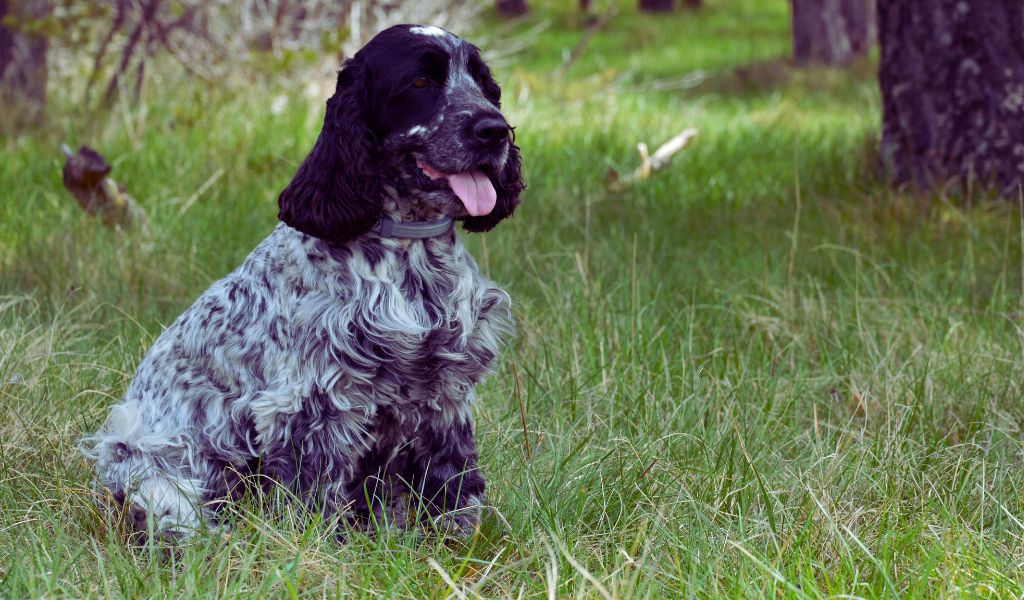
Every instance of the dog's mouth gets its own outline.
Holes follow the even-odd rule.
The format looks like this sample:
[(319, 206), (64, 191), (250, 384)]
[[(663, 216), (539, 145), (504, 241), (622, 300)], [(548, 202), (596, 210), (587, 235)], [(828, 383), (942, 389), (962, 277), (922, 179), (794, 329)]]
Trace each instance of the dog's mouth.
[(474, 216), (480, 216), (487, 215), (493, 210), (496, 203), (496, 191), (489, 177), (483, 170), (477, 169), (456, 173), (446, 173), (426, 163), (420, 159), (416, 159), (416, 165), (424, 174), (432, 180), (445, 180), (454, 193), (462, 203), (469, 215)]

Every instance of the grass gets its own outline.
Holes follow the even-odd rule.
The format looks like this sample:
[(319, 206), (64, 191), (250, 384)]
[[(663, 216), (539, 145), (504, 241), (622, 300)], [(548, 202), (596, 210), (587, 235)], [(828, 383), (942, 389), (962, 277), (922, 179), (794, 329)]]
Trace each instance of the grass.
[[(141, 104), (87, 117), (69, 108), (51, 129), (4, 141), (0, 183), (0, 596), (190, 596), (625, 597), (1019, 596), (1024, 593), (1024, 473), (1022, 469), (1022, 223), (1016, 207), (909, 194), (891, 189), (876, 165), (880, 107), (871, 61), (841, 70), (796, 71), (787, 64), (787, 9), (781, 0), (718, 0), (699, 13), (646, 19), (625, 8), (566, 73), (560, 63), (582, 34), (566, 3), (542, 5), (514, 31), (546, 26), (536, 43), (498, 70), (527, 164), (529, 189), (518, 215), (487, 236), (464, 236), (485, 270), (513, 295), (519, 332), (476, 407), (481, 458), (493, 510), (475, 538), (462, 541), (394, 534), (335, 541), (330, 525), (284, 513), (264, 518), (257, 503), (239, 505), (232, 534), (205, 536), (174, 553), (127, 547), (90, 504), (90, 468), (75, 452), (78, 437), (98, 426), (156, 335), (210, 283), (235, 267), (275, 223), (275, 198), (315, 138), (321, 108), (273, 84), (239, 93), (169, 76), (148, 86)], [(150, 215), (150, 237), (116, 235), (82, 214), (60, 187), (57, 143), (62, 139), (98, 146)], [(636, 141), (656, 144), (691, 124), (702, 132), (670, 169), (618, 196), (604, 191), (605, 173), (636, 166)], [(270, 99), (284, 93), (288, 110), (272, 115)]]

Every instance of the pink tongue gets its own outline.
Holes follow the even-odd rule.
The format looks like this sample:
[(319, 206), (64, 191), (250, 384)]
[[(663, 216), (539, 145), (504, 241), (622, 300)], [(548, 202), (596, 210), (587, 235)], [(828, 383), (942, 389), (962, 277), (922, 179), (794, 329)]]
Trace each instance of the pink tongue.
[(449, 184), (456, 195), (460, 198), (469, 214), (473, 216), (480, 216), (488, 214), (493, 210), (496, 202), (496, 192), (490, 180), (482, 171), (476, 170), (464, 173), (450, 174), (445, 174), (418, 160), (417, 165), (432, 179), (447, 178)]
[(488, 214), (493, 210), (496, 202), (496, 192), (489, 178), (482, 171), (477, 170), (469, 172), (447, 175), (449, 184), (454, 192), (462, 201), (468, 213), (473, 216), (480, 216)]

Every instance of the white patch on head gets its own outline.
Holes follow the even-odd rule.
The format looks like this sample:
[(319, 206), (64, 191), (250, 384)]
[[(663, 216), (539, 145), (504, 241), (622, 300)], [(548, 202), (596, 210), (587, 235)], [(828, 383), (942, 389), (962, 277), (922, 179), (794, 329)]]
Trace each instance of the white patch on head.
[(430, 26), (417, 26), (410, 28), (410, 32), (420, 35), (435, 37), (444, 37), (448, 34), (444, 30), (431, 24)]
[(426, 130), (425, 126), (420, 125), (416, 125), (408, 130), (407, 135), (412, 136), (423, 134)]
[(450, 92), (457, 89), (477, 90), (482, 91), (480, 86), (470, 72), (464, 56), (460, 53), (457, 57), (453, 57), (450, 71), (447, 79), (445, 83), (445, 88)]

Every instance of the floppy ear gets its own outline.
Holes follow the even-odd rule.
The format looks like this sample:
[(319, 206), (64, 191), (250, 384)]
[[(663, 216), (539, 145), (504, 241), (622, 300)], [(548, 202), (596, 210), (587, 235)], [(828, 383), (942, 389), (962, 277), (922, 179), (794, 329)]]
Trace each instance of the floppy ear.
[(328, 100), (323, 127), (311, 152), (300, 166), (293, 179), (279, 196), (279, 219), (290, 226), (312, 236), (337, 243), (344, 243), (365, 233), (378, 221), (382, 212), (382, 192), (376, 169), (376, 146), (369, 128), (365, 109), (368, 95), (364, 63), (355, 59), (349, 59), (339, 74), (335, 94)]
[(500, 109), (501, 103), (501, 89), (499, 85), (494, 79), (488, 66), (481, 61), (480, 74), (481, 85), (482, 91), (486, 99), (493, 103)]
[(490, 230), (502, 220), (512, 215), (519, 202), (519, 194), (526, 187), (522, 180), (521, 171), (521, 161), (519, 149), (514, 143), (510, 143), (509, 155), (502, 171), (493, 183), (497, 194), (495, 207), (488, 215), (466, 217), (462, 226), (468, 232), (485, 232)]

